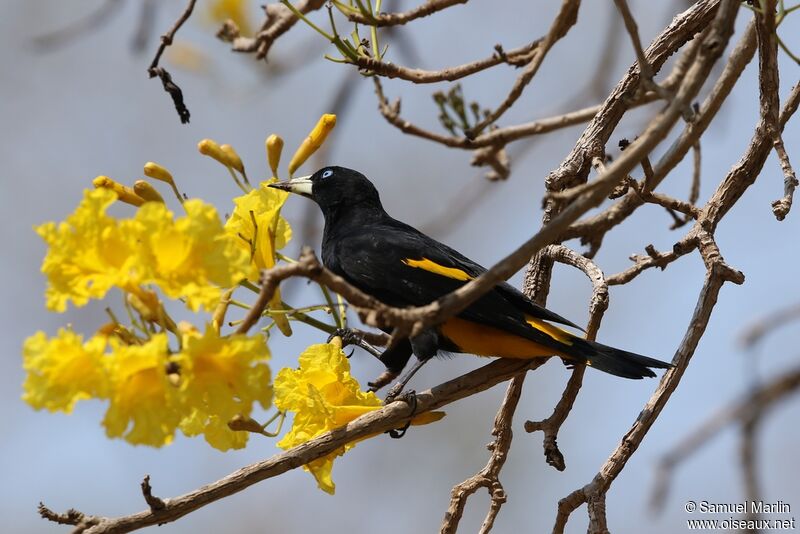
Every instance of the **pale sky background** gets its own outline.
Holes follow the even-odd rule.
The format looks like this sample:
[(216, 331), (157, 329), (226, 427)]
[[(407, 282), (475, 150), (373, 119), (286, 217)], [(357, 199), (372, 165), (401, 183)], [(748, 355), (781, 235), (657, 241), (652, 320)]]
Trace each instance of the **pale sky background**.
[[(35, 508), (40, 499), (57, 512), (74, 507), (90, 514), (121, 515), (144, 509), (138, 482), (150, 473), (155, 493), (163, 497), (179, 495), (277, 452), (273, 440), (253, 438), (245, 450), (220, 454), (201, 439), (178, 438), (160, 451), (107, 439), (100, 424), (105, 404), (84, 401), (71, 416), (34, 411), (21, 401), (21, 344), (39, 328), (51, 335), (68, 322), (89, 335), (103, 320), (100, 302), (59, 316), (44, 311), (44, 280), (38, 269), (46, 249), (30, 228), (46, 220), (61, 220), (75, 207), (94, 176), (104, 174), (129, 183), (140, 176), (142, 164), (152, 159), (169, 167), (185, 192), (214, 202), (224, 214), (237, 191), (218, 164), (196, 153), (196, 142), (206, 136), (235, 146), (253, 177), (266, 176), (263, 139), (274, 131), (286, 138), (288, 158), (347, 77), (356, 77), (352, 106), (339, 118), (329, 163), (358, 168), (374, 180), (391, 215), (423, 228), (445, 213), (458, 224), (432, 227), (436, 237), (488, 266), (515, 248), (538, 228), (543, 179), (570, 150), (582, 126), (537, 139), (522, 158), (514, 160), (511, 180), (485, 187), (485, 198), (467, 210), (458, 206), (460, 194), (483, 185), (482, 173), (469, 166), (470, 155), (399, 134), (378, 115), (371, 84), (352, 69), (323, 60), (323, 43), (307, 28), (299, 26), (271, 49), (274, 65), (295, 57), (290, 74), (278, 75), (249, 56), (232, 55), (199, 14), (178, 36), (207, 56), (204, 73), (171, 68), (192, 112), (191, 125), (181, 125), (165, 92), (145, 72), (157, 42), (152, 38), (143, 54), (130, 51), (141, 3), (128, 1), (104, 26), (45, 54), (35, 49), (32, 38), (74, 22), (100, 4), (96, 1), (2, 0), (0, 13), (1, 245), (3, 249), (0, 330), (0, 418), (4, 428), (0, 442), (0, 530), (7, 532), (67, 532), (66, 528), (39, 519)], [(771, 214), (770, 202), (782, 195), (783, 177), (773, 156), (760, 179), (722, 222), (717, 235), (725, 259), (747, 276), (744, 286), (725, 285), (706, 334), (678, 390), (608, 495), (608, 523), (614, 533), (671, 533), (685, 530), (685, 501), (742, 502), (737, 432), (729, 429), (679, 467), (664, 512), (656, 517), (647, 508), (657, 460), (709, 416), (754, 385), (798, 361), (798, 322), (775, 333), (754, 354), (741, 351), (736, 339), (751, 321), (800, 300), (797, 281), (799, 205), (781, 224)], [(260, 484), (163, 527), (158, 532), (337, 532), (385, 534), (438, 531), (453, 486), (485, 466), (492, 421), (505, 387), (501, 386), (450, 406), (442, 423), (412, 429), (402, 441), (381, 437), (361, 443), (334, 465), (335, 497), (319, 491), (311, 475), (298, 470)], [(509, 497), (498, 518), (494, 532), (549, 532), (559, 499), (591, 480), (658, 384), (655, 380), (627, 381), (589, 370), (575, 407), (558, 438), (568, 466), (562, 474), (544, 463), (540, 434), (526, 435), (522, 422), (550, 414), (569, 375), (555, 360), (529, 376), (514, 423), (514, 444), (501, 478)], [(703, 279), (703, 264), (694, 253), (662, 271), (649, 271), (629, 285), (611, 288), (611, 303), (599, 336), (600, 341), (669, 360), (683, 335)], [(581, 86), (603, 52), (609, 21), (618, 15), (611, 2), (583, 2), (577, 28), (551, 52), (526, 94), (501, 123), (505, 125), (550, 115), (599, 102), (635, 58), (624, 34), (607, 77), (598, 88)], [(422, 21), (408, 31), (423, 68), (438, 68), (486, 56), (498, 41), (510, 50), (545, 32), (557, 7), (557, 2), (497, 3), (477, 0)], [(758, 112), (755, 61), (704, 138), (701, 200), (706, 199), (749, 142)], [(773, 411), (761, 430), (759, 465), (766, 500), (784, 500), (800, 513), (798, 402), (796, 396)], [(665, 251), (686, 232), (668, 230), (670, 220), (660, 207), (647, 207), (609, 235), (597, 260), (606, 274), (620, 271), (649, 243)], [(579, 323), (585, 322), (590, 286), (582, 276), (562, 267), (556, 271), (548, 306)], [(431, 91), (448, 86), (415, 87), (395, 81), (385, 85), (390, 97), (403, 96), (403, 115), (437, 130)], [(517, 72), (500, 67), (464, 82), (465, 95), (490, 107), (500, 101)], [(645, 43), (667, 24), (682, 2), (631, 1)], [(471, 356), (432, 362), (413, 383), (418, 391), (486, 363)], [(298, 328), (292, 339), (272, 338), (273, 370), (294, 365), (301, 348), (325, 339), (316, 331)], [(485, 514), (489, 498), (480, 491), (468, 504), (461, 531), (474, 532)], [(613, 155), (618, 138), (633, 137), (656, 108), (650, 107), (622, 122), (608, 146)], [(154, 36), (172, 23), (184, 3), (172, 0), (158, 3)], [(684, 163), (662, 186), (682, 198), (688, 192), (691, 168)], [(379, 374), (379, 365), (359, 351), (352, 359), (354, 373), (363, 383)], [(793, 161), (800, 161), (800, 124), (796, 116), (783, 137)], [(795, 52), (800, 51), (799, 13), (786, 22), (780, 33)], [(307, 206), (303, 199), (291, 198), (284, 213), (298, 231)], [(798, 79), (800, 70), (781, 53), (783, 96)], [(586, 532), (585, 506), (572, 515), (568, 532)], [(319, 295), (296, 283), (293, 301), (315, 303)], [(411, 63), (399, 47), (390, 47), (390, 60)], [(302, 244), (299, 234), (286, 250), (294, 255)], [(739, 29), (751, 15), (742, 8)]]

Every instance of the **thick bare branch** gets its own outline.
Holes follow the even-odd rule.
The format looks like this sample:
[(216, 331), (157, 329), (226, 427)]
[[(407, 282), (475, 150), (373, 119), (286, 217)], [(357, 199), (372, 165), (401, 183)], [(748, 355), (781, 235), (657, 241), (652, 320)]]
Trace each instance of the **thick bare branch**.
[[(585, 365), (576, 365), (565, 389), (552, 414), (542, 421), (526, 421), (524, 427), (526, 432), (543, 431), (543, 447), (547, 463), (562, 472), (566, 467), (565, 460), (557, 444), (558, 433), (570, 412), (581, 387), (585, 369)], [(543, 255), (550, 260), (570, 265), (582, 271), (590, 280), (592, 284), (592, 295), (589, 306), (589, 318), (586, 330), (586, 339), (595, 339), (604, 313), (608, 307), (609, 300), (608, 287), (602, 272), (591, 260), (561, 245), (553, 245), (543, 250)]]
[(495, 438), (487, 447), (491, 452), (489, 460), (485, 467), (478, 473), (466, 480), (458, 484), (452, 489), (450, 503), (440, 530), (440, 534), (452, 534), (456, 532), (465, 507), (469, 497), (482, 487), (487, 489), (491, 499), (490, 508), (480, 530), (481, 534), (489, 533), (501, 507), (506, 501), (506, 495), (502, 485), (499, 480), (499, 474), (507, 458), (512, 439), (512, 419), (520, 398), (525, 377), (525, 373), (520, 373), (511, 380), (500, 408), (496, 416), (492, 433)]
[(412, 405), (404, 401), (396, 401), (382, 408), (364, 415), (342, 427), (321, 435), (289, 450), (243, 468), (217, 481), (180, 496), (163, 500), (164, 507), (115, 518), (91, 516), (72, 510), (64, 514), (56, 514), (41, 504), (40, 512), (42, 516), (53, 521), (75, 525), (74, 532), (85, 534), (119, 534), (174, 521), (202, 507), (243, 490), (254, 484), (296, 468), (328, 454), (348, 443), (396, 428), (415, 415), (440, 408), (462, 398), (478, 393), (515, 376), (525, 369), (535, 369), (546, 361), (541, 359), (527, 361), (499, 359), (481, 368), (444, 383), (429, 390), (416, 394), (416, 402)]
[[(692, 121), (686, 125), (681, 133), (655, 166), (651, 185), (655, 188), (684, 157), (706, 130), (735, 85), (747, 65), (753, 58), (756, 48), (755, 26), (751, 23), (734, 49), (722, 73)], [(627, 218), (639, 207), (645, 204), (643, 197), (632, 190), (615, 204), (598, 214), (574, 224), (560, 238), (564, 240), (579, 237), (585, 242), (602, 241), (603, 235)]]
[[(698, 246), (707, 268), (706, 278), (684, 338), (673, 359), (674, 367), (665, 373), (658, 387), (618, 446), (612, 453), (590, 483), (576, 490), (560, 501), (553, 530), (554, 534), (563, 533), (570, 514), (582, 504), (587, 504), (590, 521), (589, 533), (602, 533), (608, 531), (605, 513), (605, 496), (612, 483), (622, 470), (647, 433), (678, 384), (706, 328), (723, 282), (743, 283), (744, 276), (727, 265), (720, 254), (711, 234), (705, 230), (705, 221), (700, 220), (696, 225)], [(706, 70), (722, 52), (724, 45), (730, 37), (739, 5), (736, 0), (723, 0), (710, 32), (705, 38), (694, 65), (690, 68), (687, 77), (698, 69)], [(683, 87), (681, 87), (669, 107), (678, 106)], [(704, 210), (702, 215), (709, 217), (709, 213)]]

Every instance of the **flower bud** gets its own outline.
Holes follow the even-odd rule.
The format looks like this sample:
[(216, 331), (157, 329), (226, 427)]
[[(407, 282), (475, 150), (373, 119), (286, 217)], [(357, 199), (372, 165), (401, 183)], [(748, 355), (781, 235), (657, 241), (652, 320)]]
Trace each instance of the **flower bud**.
[(308, 159), (322, 144), (331, 130), (335, 127), (336, 121), (336, 115), (332, 114), (324, 114), (319, 120), (315, 127), (301, 144), (291, 159), (288, 169), (290, 175)]
[(151, 201), (164, 203), (164, 199), (150, 183), (144, 180), (137, 180), (134, 184), (133, 189), (135, 193), (146, 201)]
[(127, 293), (127, 302), (140, 314), (145, 321), (156, 323), (160, 322), (161, 316), (161, 304), (155, 292), (141, 289), (135, 293)]
[(210, 139), (203, 139), (198, 144), (198, 151), (202, 154), (210, 157), (227, 167), (232, 166), (227, 155), (217, 143)]
[(119, 200), (137, 207), (144, 204), (145, 200), (136, 194), (134, 190), (119, 183), (118, 183), (106, 176), (97, 176), (93, 181), (94, 188), (103, 188), (113, 190), (117, 195)]
[(271, 134), (267, 139), (265, 143), (270, 168), (273, 176), (278, 176), (277, 172), (284, 143), (283, 139), (279, 136), (275, 134)]
[(174, 184), (173, 178), (170, 172), (162, 166), (156, 163), (152, 162), (147, 162), (144, 166), (144, 174), (148, 177), (170, 184)]
[(240, 173), (244, 174), (244, 166), (242, 161), (238, 153), (234, 150), (232, 146), (228, 144), (224, 144), (220, 146), (220, 148), (227, 158), (228, 164), (231, 167), (235, 169)]

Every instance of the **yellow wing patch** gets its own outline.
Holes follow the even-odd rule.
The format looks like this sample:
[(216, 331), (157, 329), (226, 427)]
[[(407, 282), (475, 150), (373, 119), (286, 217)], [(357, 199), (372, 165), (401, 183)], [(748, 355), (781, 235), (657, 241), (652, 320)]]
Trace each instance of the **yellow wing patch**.
[(442, 276), (461, 281), (466, 281), (471, 280), (474, 278), (464, 271), (460, 269), (443, 266), (433, 261), (423, 257), (421, 260), (409, 259), (403, 259), (402, 262), (410, 267), (419, 268)]
[(528, 315), (525, 318), (528, 324), (534, 328), (544, 333), (559, 342), (568, 345), (573, 345), (572, 334), (562, 329)]

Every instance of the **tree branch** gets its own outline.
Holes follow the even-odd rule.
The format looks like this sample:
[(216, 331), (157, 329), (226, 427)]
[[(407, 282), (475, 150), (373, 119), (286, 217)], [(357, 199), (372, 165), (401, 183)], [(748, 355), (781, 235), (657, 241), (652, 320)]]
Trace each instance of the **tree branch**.
[(378, 27), (383, 27), (399, 25), (403, 25), (414, 20), (425, 17), (459, 4), (465, 4), (469, 0), (427, 0), (425, 3), (404, 12), (394, 13), (382, 13), (368, 17), (360, 12), (352, 12), (347, 14), (348, 19), (352, 22)]
[[(544, 435), (543, 442), (544, 453), (547, 463), (562, 472), (566, 467), (564, 458), (557, 444), (558, 432), (569, 414), (573, 406), (578, 393), (582, 385), (582, 381), (585, 370), (585, 365), (576, 365), (561, 397), (552, 414), (544, 420), (538, 421), (526, 421), (524, 427), (526, 432), (542, 431)], [(589, 306), (589, 318), (586, 330), (586, 338), (594, 341), (604, 314), (608, 307), (609, 301), (608, 286), (601, 270), (589, 259), (562, 245), (552, 245), (543, 250), (543, 255), (551, 260), (570, 265), (580, 270), (588, 277), (592, 284), (592, 294)]]
[(160, 59), (166, 48), (172, 44), (175, 35), (180, 28), (190, 17), (196, 4), (196, 0), (189, 0), (183, 12), (167, 32), (161, 36), (161, 42), (151, 63), (148, 69), (150, 78), (158, 76), (162, 82), (165, 91), (171, 96), (175, 108), (183, 124), (189, 123), (190, 118), (190, 113), (184, 102), (182, 91), (178, 85), (173, 82), (171, 74), (165, 69), (159, 66)]
[(296, 468), (328, 454), (348, 443), (398, 427), (413, 416), (440, 408), (465, 397), (478, 393), (518, 375), (521, 371), (535, 369), (544, 363), (545, 359), (527, 360), (499, 359), (485, 366), (416, 395), (416, 402), (414, 406), (399, 400), (362, 416), (339, 428), (316, 437), (296, 447), (245, 467), (217, 481), (180, 496), (163, 500), (164, 508), (150, 509), (130, 515), (114, 518), (90, 516), (71, 509), (65, 514), (56, 514), (41, 504), (40, 513), (45, 519), (77, 526), (73, 533), (90, 534), (117, 534), (129, 532), (150, 526), (172, 522), (202, 507), (243, 490), (254, 484)]
[(538, 52), (542, 45), (542, 39), (537, 39), (531, 43), (504, 53), (495, 52), (490, 57), (459, 65), (436, 70), (429, 70), (407, 67), (392, 63), (387, 63), (372, 57), (359, 56), (351, 62), (368, 73), (392, 79), (397, 78), (417, 84), (427, 84), (448, 81), (456, 81), (501, 64), (507, 64), (514, 65), (518, 62), (526, 59), (533, 54)]

